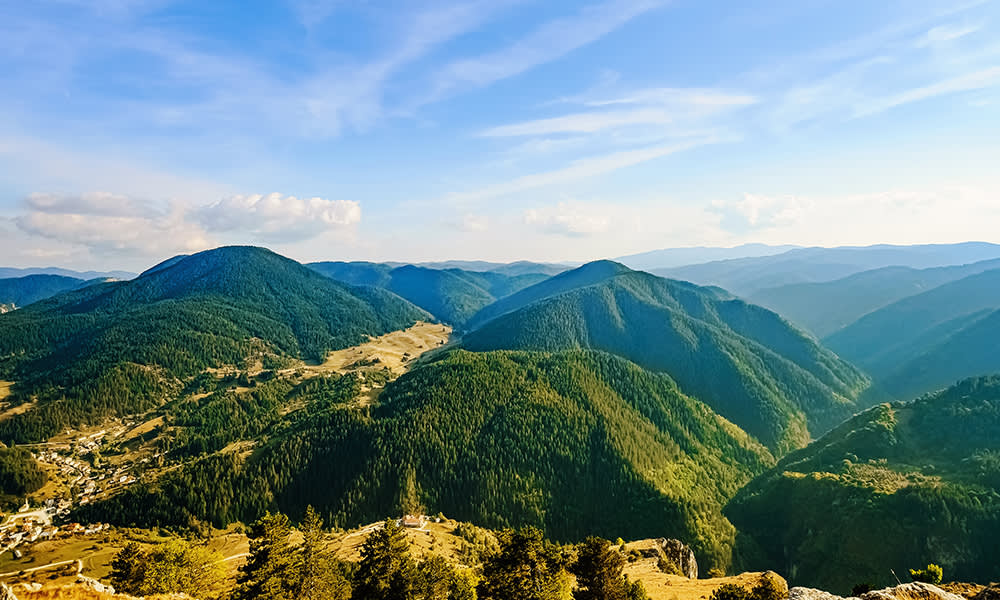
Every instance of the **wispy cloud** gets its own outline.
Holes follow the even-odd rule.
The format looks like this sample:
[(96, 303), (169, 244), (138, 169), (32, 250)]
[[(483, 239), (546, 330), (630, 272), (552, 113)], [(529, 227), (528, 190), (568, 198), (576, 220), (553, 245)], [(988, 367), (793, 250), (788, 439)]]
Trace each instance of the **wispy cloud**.
[(1000, 85), (1000, 65), (960, 75), (908, 90), (880, 99), (859, 107), (855, 111), (854, 116), (859, 117), (872, 115), (898, 106), (939, 96), (969, 91), (985, 89)]
[(450, 195), (447, 199), (455, 202), (467, 202), (493, 198), (527, 190), (558, 184), (568, 183), (604, 174), (666, 156), (698, 146), (716, 142), (716, 138), (701, 138), (675, 144), (655, 146), (628, 150), (574, 160), (567, 167), (520, 176), (505, 182), (488, 185), (477, 190)]
[(981, 25), (968, 25), (949, 24), (932, 27), (917, 43), (916, 47), (922, 47), (934, 45), (952, 41), (976, 32), (980, 30)]
[(433, 81), (430, 93), (419, 100), (418, 104), (434, 101), (464, 88), (479, 88), (522, 73), (540, 65), (559, 59), (573, 51), (597, 41), (637, 17), (666, 4), (668, 0), (613, 0), (587, 6), (574, 15), (555, 19), (543, 25), (506, 47), (476, 57), (459, 59), (443, 66)]
[(643, 109), (639, 110), (595, 112), (578, 113), (551, 118), (495, 127), (482, 131), (481, 136), (488, 137), (540, 136), (558, 133), (591, 133), (624, 126), (645, 125), (663, 125), (671, 122), (671, 117), (666, 111), (654, 109)]

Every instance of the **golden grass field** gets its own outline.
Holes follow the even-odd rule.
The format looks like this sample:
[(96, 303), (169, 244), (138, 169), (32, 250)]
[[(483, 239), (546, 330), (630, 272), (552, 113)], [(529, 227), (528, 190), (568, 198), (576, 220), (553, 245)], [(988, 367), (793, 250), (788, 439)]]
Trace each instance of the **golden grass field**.
[(318, 365), (307, 365), (297, 368), (311, 374), (330, 373), (345, 373), (356, 370), (355, 364), (376, 361), (375, 366), (386, 367), (396, 375), (404, 374), (412, 363), (423, 354), (446, 344), (452, 332), (451, 326), (423, 322), (419, 322), (408, 329), (388, 333), (370, 340), (360, 345), (329, 353), (323, 363)]

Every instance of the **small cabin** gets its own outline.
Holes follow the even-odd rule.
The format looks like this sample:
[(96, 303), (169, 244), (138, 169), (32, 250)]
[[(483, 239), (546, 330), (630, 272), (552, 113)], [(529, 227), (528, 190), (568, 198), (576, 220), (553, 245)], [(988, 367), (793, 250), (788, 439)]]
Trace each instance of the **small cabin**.
[(404, 527), (415, 528), (419, 528), (423, 527), (426, 522), (424, 516), (420, 515), (405, 515), (402, 520), (402, 524)]

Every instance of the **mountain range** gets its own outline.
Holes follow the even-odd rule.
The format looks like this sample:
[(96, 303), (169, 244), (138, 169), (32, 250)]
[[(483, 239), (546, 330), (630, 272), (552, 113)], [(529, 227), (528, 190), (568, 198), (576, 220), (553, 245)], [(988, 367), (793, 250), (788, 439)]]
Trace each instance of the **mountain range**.
[(500, 300), (479, 312), (470, 322), (471, 331), (462, 340), (463, 347), (477, 351), (502, 349), (556, 351), (588, 347), (620, 355), (646, 368), (671, 374), (682, 388), (702, 400), (780, 454), (807, 444), (813, 434), (822, 433), (863, 407), (858, 403), (871, 382), (860, 372), (773, 313), (733, 297), (720, 290), (661, 278), (609, 261), (599, 261), (559, 275)]
[(285, 356), (318, 361), (329, 350), (357, 344), (367, 337), (406, 327), (431, 315), (393, 294), (382, 289), (345, 286), (268, 250), (249, 247), (226, 247), (181, 258), (153, 268), (133, 280), (103, 283), (49, 298), (3, 316), (0, 339), (0, 378), (17, 381), (16, 392), (21, 398), (36, 398), (41, 404), (33, 410), (0, 423), (0, 439), (22, 441), (44, 439), (67, 424), (152, 408), (181, 384), (181, 380), (211, 367), (246, 364), (252, 360), (280, 363)]
[[(0, 424), (0, 440), (8, 444), (44, 441), (65, 429), (135, 414), (158, 424), (148, 435), (165, 462), (134, 486), (76, 510), (73, 519), (140, 526), (197, 527), (249, 521), (276, 509), (298, 518), (312, 504), (328, 523), (344, 528), (402, 512), (438, 512), (491, 527), (536, 525), (561, 542), (587, 537), (680, 537), (693, 547), (704, 568), (780, 569), (792, 582), (847, 591), (857, 583), (887, 583), (887, 573), (938, 561), (957, 577), (986, 580), (1000, 576), (992, 562), (1000, 529), (999, 421), (1000, 373), (1000, 267), (989, 244), (948, 246), (808, 249), (702, 265), (703, 273), (725, 274), (737, 289), (661, 277), (608, 260), (572, 267), (536, 263), (414, 265), (330, 262), (303, 265), (262, 248), (228, 247), (168, 259), (128, 281), (15, 279), (18, 309), (0, 316), (0, 381), (13, 383)], [(328, 368), (328, 354), (435, 319), (456, 326), (453, 342), (411, 360), (404, 354), (397, 372), (374, 359)], [(0, 492), (10, 502), (43, 482), (30, 454), (9, 453), (22, 488)], [(108, 452), (130, 453), (124, 442)]]
[(813, 283), (836, 280), (861, 272), (885, 267), (898, 266), (922, 269), (966, 264), (1000, 258), (1000, 245), (981, 242), (967, 242), (958, 244), (939, 244), (904, 246), (881, 245), (861, 247), (801, 248), (770, 256), (731, 259), (678, 267), (651, 269), (652, 273), (666, 277), (690, 281), (702, 285), (717, 285), (739, 296), (748, 297), (764, 289), (799, 283)]
[(748, 296), (747, 300), (773, 310), (821, 338), (829, 336), (870, 313), (908, 297), (922, 293), (944, 284), (986, 271), (1000, 268), (1000, 258), (970, 264), (922, 269), (895, 266), (865, 271), (840, 279), (828, 282), (791, 284), (760, 290)]
[[(385, 288), (393, 292), (426, 310), (440, 320), (460, 327), (479, 310), (501, 298), (528, 286), (548, 278), (551, 270), (544, 265), (524, 263), (505, 269), (483, 271), (467, 270), (452, 267), (441, 269), (412, 265), (394, 266), (382, 263), (350, 262), (320, 262), (307, 265), (313, 270), (344, 283)], [(537, 267), (539, 271), (530, 270)]]

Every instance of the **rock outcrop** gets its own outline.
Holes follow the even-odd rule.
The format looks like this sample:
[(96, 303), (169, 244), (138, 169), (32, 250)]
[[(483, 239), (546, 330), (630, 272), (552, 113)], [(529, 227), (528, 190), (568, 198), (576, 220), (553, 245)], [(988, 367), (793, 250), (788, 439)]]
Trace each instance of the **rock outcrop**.
[(844, 598), (822, 590), (798, 586), (790, 588), (788, 596), (788, 600), (859, 600), (855, 597)]
[(663, 554), (666, 559), (676, 565), (681, 574), (691, 579), (698, 579), (698, 565), (693, 551), (683, 543), (675, 539), (661, 538), (657, 540), (658, 548)]
[[(946, 591), (934, 585), (918, 582), (913, 582), (889, 588), (867, 592), (861, 596), (860, 600), (965, 600), (963, 597)], [(788, 600), (859, 600), (854, 597), (845, 598), (820, 590), (802, 587), (794, 587), (789, 590)]]
[(962, 596), (947, 592), (938, 587), (931, 584), (919, 582), (913, 582), (894, 587), (869, 592), (861, 596), (861, 600), (965, 600)]

